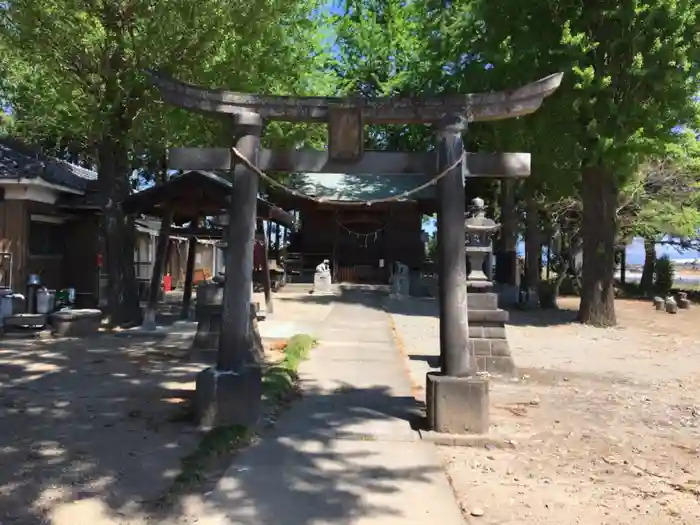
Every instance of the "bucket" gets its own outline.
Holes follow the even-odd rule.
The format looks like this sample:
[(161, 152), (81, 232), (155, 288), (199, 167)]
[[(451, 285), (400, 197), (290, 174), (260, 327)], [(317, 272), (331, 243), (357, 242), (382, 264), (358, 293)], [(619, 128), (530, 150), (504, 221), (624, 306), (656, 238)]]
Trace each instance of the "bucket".
[(4, 319), (13, 315), (13, 297), (11, 293), (6, 293), (0, 297), (0, 322)]
[(54, 296), (45, 288), (41, 288), (37, 290), (36, 301), (36, 309), (38, 314), (47, 314), (51, 312), (53, 308), (53, 302)]

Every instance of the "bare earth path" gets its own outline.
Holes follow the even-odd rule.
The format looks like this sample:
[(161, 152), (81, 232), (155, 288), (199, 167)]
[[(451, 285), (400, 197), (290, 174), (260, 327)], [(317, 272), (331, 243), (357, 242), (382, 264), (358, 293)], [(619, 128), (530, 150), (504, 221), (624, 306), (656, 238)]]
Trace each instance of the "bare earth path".
[[(565, 300), (565, 312), (513, 312), (507, 334), (520, 376), (514, 380), (493, 379), (491, 393), (491, 414), (494, 433), (513, 438), (513, 449), (441, 448), (443, 459), (463, 508), (481, 507), (485, 516), (470, 519), (475, 523), (506, 525), (528, 523), (545, 525), (700, 524), (700, 311), (696, 309), (673, 316), (654, 311), (648, 302), (617, 301), (620, 328), (597, 329), (572, 323), (576, 301)], [(408, 357), (414, 380), (419, 387), (438, 354), (437, 304), (428, 300), (390, 301), (387, 305)]]
[(435, 447), (418, 440), (405, 418), (416, 407), (403, 360), (395, 345), (388, 316), (381, 308), (380, 296), (358, 291), (343, 294), (341, 299), (308, 297), (309, 303), (330, 301), (333, 308), (316, 333), (321, 342), (301, 369), (305, 395), (278, 423), (272, 435), (239, 455), (206, 502), (197, 525), (395, 525), (462, 525), (463, 521)]

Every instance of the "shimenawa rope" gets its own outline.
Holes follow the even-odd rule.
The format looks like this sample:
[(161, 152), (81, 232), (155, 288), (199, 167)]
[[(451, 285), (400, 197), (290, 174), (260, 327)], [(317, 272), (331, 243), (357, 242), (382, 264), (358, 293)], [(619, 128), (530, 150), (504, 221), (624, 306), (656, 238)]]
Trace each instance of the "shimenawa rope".
[[(462, 163), (465, 157), (466, 153), (462, 153), (462, 155), (452, 164), (429, 181), (414, 188), (395, 196), (372, 200), (347, 202), (339, 201), (333, 201), (337, 205), (356, 205), (359, 203), (368, 206), (375, 204), (391, 202), (399, 202), (433, 185)], [(288, 187), (272, 178), (259, 169), (236, 148), (232, 146), (231, 150), (234, 156), (260, 177), (270, 184), (279, 188), (295, 196), (318, 203), (328, 202), (333, 199), (325, 198), (317, 198), (307, 195), (292, 188)]]

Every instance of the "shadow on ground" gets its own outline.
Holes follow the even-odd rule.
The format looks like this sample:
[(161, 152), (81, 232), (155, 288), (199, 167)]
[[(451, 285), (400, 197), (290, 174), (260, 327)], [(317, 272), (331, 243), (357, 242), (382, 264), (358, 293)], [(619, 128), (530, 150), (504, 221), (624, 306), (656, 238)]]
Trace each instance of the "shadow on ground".
[[(391, 297), (388, 286), (383, 286), (339, 284), (334, 295), (310, 294), (303, 296), (285, 297), (284, 292), (274, 297), (276, 301), (295, 301), (326, 305), (334, 302), (360, 304), (372, 308), (385, 309), (388, 313), (406, 316), (439, 317), (439, 304), (437, 299), (422, 297), (410, 297), (399, 299)], [(567, 324), (576, 322), (576, 312), (568, 309), (536, 310), (524, 310), (516, 308), (508, 308), (509, 314), (509, 320), (508, 324), (516, 326), (549, 326)]]
[[(187, 511), (184, 496), (165, 509), (152, 504), (169, 488), (180, 467), (180, 459), (195, 450), (202, 436), (187, 418), (196, 373), (209, 364), (201, 360), (193, 361), (187, 336), (125, 333), (96, 336), (80, 340), (42, 341), (5, 340), (0, 348), (0, 416), (4, 424), (0, 439), (0, 524), (105, 525), (164, 522), (173, 525)], [(231, 478), (224, 479), (219, 499), (205, 505), (207, 512), (215, 513), (226, 507), (233, 523), (245, 523), (245, 513), (255, 508), (257, 524), (307, 525), (322, 520), (342, 523), (360, 515), (380, 518), (389, 510), (363, 502), (363, 493), (391, 493), (404, 480), (424, 481), (430, 473), (424, 468), (398, 470), (381, 467), (370, 442), (360, 452), (344, 450), (342, 445), (333, 445), (332, 438), (357, 423), (409, 417), (415, 400), (393, 397), (384, 387), (354, 390), (340, 386), (334, 393), (324, 394), (311, 388), (261, 443), (240, 458), (252, 467), (241, 466)], [(280, 515), (289, 499), (299, 500), (299, 514), (287, 519)], [(304, 505), (321, 492), (324, 504)], [(252, 476), (253, 462), (256, 470), (266, 469), (266, 477)], [(206, 482), (199, 490), (210, 489), (217, 479)], [(260, 479), (275, 480), (276, 493), (269, 492), (271, 483)], [(299, 419), (294, 412), (303, 408), (307, 415)], [(81, 506), (91, 510), (82, 516)]]
[[(402, 485), (429, 483), (436, 470), (417, 461), (411, 461), (415, 466), (404, 468), (390, 468), (381, 464), (387, 447), (396, 445), (365, 440), (359, 447), (356, 442), (363, 439), (345, 431), (355, 424), (396, 419), (408, 419), (416, 406), (415, 399), (393, 397), (383, 386), (358, 390), (342, 390), (329, 394), (311, 391), (280, 420), (273, 432), (252, 448), (241, 453), (208, 502), (206, 513), (211, 516), (223, 513), (230, 524), (249, 525), (309, 525), (315, 523), (345, 523), (362, 519), (379, 521), (387, 517), (396, 518), (396, 509), (381, 504), (381, 495), (388, 495), (402, 490)], [(188, 511), (177, 507), (171, 510), (173, 517)], [(373, 502), (368, 502), (368, 495), (372, 496)]]
[(180, 457), (197, 444), (197, 433), (181, 421), (189, 403), (195, 374), (207, 364), (190, 361), (188, 356), (189, 340), (163, 334), (146, 337), (123, 334), (55, 341), (5, 340), (0, 348), (0, 414), (3, 430), (0, 434), (0, 523), (23, 524), (43, 523), (40, 519), (61, 503), (97, 497), (111, 509), (121, 509), (157, 495), (177, 471)]

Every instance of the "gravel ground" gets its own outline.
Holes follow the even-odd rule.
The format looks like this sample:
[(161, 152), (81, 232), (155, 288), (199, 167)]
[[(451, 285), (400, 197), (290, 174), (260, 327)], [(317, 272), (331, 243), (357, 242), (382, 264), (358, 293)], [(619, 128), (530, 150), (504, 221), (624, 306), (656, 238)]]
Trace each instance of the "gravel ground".
[[(654, 311), (648, 303), (618, 301), (619, 328), (601, 330), (571, 323), (576, 302), (565, 300), (563, 312), (513, 312), (508, 334), (519, 375), (514, 380), (493, 379), (491, 399), (493, 433), (513, 439), (514, 449), (441, 448), (448, 475), (470, 523), (507, 524), (700, 524), (700, 308), (672, 316)], [(191, 360), (185, 336), (150, 338), (120, 334), (73, 341), (2, 341), (0, 345), (0, 416), (4, 426), (0, 438), (0, 523), (15, 525), (143, 525), (157, 520), (144, 512), (143, 503), (163, 493), (177, 472), (182, 457), (195, 447), (199, 437), (190, 424), (177, 419), (192, 392), (194, 376), (206, 363)], [(409, 358), (408, 367), (418, 386), (438, 351), (438, 324), (434, 300), (406, 300), (392, 317)], [(322, 319), (330, 308), (329, 301), (305, 298), (308, 294), (282, 293), (276, 304), (276, 320)], [(198, 499), (189, 499), (180, 506), (194, 524), (198, 518)], [(157, 521), (172, 525), (180, 520)]]
[[(528, 523), (552, 525), (585, 524), (700, 524), (700, 309), (684, 311), (674, 316), (654, 311), (649, 302), (617, 301), (619, 327), (608, 329), (586, 327), (572, 322), (578, 302), (567, 298), (560, 312), (513, 312), (507, 334), (519, 373), (517, 379), (493, 379), (491, 391), (492, 433), (511, 438), (515, 446), (511, 449), (441, 448), (446, 468), (469, 523), (509, 525)], [(409, 366), (421, 397), (424, 374), (438, 347), (437, 304), (428, 300), (406, 300), (393, 313), (394, 324), (409, 359)]]
[[(126, 332), (99, 335), (84, 339), (42, 340), (8, 337), (0, 342), (0, 499), (0, 525), (128, 525), (194, 523), (205, 513), (198, 493), (189, 494), (173, 503), (173, 510), (157, 508), (153, 504), (171, 485), (180, 468), (182, 458), (195, 450), (202, 436), (188, 417), (197, 372), (213, 363), (215, 352), (191, 352), (192, 329), (175, 327), (172, 333), (149, 334)], [(276, 297), (275, 320), (323, 319), (331, 309), (330, 302), (294, 301), (294, 297), (305, 298), (308, 294), (286, 293)], [(173, 293), (163, 307), (160, 320), (179, 317), (178, 293)], [(278, 352), (270, 351), (268, 357), (279, 358)]]

